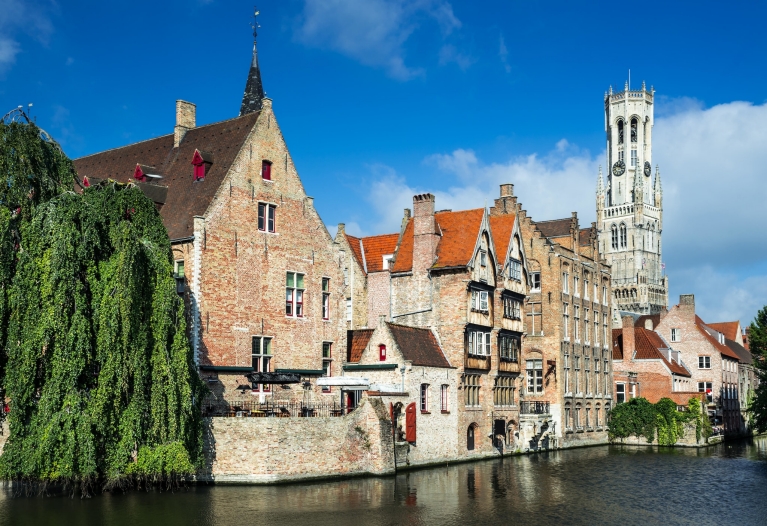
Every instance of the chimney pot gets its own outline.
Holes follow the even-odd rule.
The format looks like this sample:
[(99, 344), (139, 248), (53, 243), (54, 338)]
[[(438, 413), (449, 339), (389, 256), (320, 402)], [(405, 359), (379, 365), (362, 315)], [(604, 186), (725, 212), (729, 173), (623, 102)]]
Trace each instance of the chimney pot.
[(338, 223), (338, 225), (337, 230), (338, 234), (345, 234), (345, 223)]
[(514, 185), (510, 183), (500, 184), (500, 197), (511, 197), (514, 195), (513, 192)]

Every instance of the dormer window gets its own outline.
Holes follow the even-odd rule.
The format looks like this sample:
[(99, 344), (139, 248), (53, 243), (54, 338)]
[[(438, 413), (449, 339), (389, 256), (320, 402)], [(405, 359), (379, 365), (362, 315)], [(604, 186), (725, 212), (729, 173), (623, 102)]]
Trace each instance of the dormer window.
[(267, 180), (271, 180), (271, 172), (272, 164), (271, 162), (267, 160), (263, 160), (262, 162), (262, 166), (261, 171), (262, 179)]
[(386, 355), (387, 357), (386, 349), (386, 345), (380, 343), (379, 348), (379, 361), (386, 361)]
[(192, 164), (194, 168), (193, 171), (193, 182), (204, 180), (209, 166), (213, 163), (212, 155), (196, 149), (193, 156)]
[(134, 179), (141, 182), (145, 182), (146, 180), (146, 176), (142, 167), (140, 164), (137, 164), (134, 171)]
[(383, 270), (387, 270), (390, 268), (392, 260), (393, 260), (393, 254), (383, 255)]

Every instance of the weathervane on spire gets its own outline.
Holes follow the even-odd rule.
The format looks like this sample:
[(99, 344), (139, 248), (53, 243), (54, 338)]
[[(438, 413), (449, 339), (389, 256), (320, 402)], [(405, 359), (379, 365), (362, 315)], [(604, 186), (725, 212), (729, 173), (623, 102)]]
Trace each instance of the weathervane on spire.
[(257, 8), (257, 6), (254, 6), (253, 23), (251, 23), (251, 26), (253, 30), (254, 43), (256, 41), (257, 35), (257, 29), (260, 27), (257, 21), (257, 18), (260, 13), (260, 12)]

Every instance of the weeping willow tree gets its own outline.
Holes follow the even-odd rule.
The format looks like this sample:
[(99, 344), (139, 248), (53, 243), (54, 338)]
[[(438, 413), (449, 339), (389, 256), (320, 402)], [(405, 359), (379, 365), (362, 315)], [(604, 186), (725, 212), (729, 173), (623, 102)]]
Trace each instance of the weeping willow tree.
[(41, 484), (64, 484), (87, 491), (146, 482), (174, 483), (194, 473), (202, 458), (202, 426), (199, 407), (204, 388), (195, 371), (185, 325), (184, 306), (176, 292), (169, 238), (154, 204), (136, 187), (108, 181), (76, 193), (71, 190), (78, 178), (70, 159), (32, 123), (14, 123), (0, 127), (0, 171), (8, 181), (0, 187), (0, 340), (2, 344), (2, 388), (11, 408), (7, 418), (10, 434), (0, 459), (0, 474), (4, 479)]

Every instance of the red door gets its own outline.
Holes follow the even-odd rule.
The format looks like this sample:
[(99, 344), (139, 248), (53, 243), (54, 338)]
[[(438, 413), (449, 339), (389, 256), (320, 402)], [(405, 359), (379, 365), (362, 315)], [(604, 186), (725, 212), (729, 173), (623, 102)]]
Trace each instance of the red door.
[(406, 409), (406, 441), (412, 443), (416, 443), (416, 404), (413, 402), (408, 405)]

